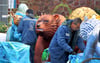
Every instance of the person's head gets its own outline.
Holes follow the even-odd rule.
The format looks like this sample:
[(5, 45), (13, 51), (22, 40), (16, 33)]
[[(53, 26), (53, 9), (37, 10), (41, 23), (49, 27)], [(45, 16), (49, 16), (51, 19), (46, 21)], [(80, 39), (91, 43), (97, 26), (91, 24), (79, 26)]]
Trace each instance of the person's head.
[(26, 12), (26, 15), (31, 18), (33, 19), (34, 18), (34, 14), (32, 9), (28, 9)]
[(28, 9), (28, 6), (26, 4), (22, 3), (18, 6), (18, 10), (17, 11), (22, 13), (25, 14), (27, 9)]
[(80, 26), (80, 25), (82, 21), (80, 18), (75, 18), (71, 24), (71, 27), (72, 31), (76, 31), (79, 30)]
[(26, 11), (26, 15), (33, 14), (33, 10), (31, 9), (29, 9)]

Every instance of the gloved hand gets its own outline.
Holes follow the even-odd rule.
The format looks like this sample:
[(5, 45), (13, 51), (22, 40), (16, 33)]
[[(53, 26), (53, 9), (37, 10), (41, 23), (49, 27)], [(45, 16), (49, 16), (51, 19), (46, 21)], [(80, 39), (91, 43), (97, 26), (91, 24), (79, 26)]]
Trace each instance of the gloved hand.
[(69, 54), (76, 55), (76, 52), (72, 51), (74, 52), (72, 52)]

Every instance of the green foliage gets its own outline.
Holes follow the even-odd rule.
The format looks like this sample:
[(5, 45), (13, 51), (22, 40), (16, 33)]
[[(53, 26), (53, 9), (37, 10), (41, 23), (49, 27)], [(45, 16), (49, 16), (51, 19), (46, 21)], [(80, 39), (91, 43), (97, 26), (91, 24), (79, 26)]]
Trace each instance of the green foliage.
[(54, 9), (52, 13), (55, 13), (58, 9), (60, 7), (65, 7), (69, 10), (68, 11), (70, 15), (72, 11), (67, 4), (66, 4), (60, 3), (62, 4), (58, 4)]
[[(5, 33), (7, 30), (11, 25), (9, 24), (5, 25), (7, 24), (0, 24), (0, 31), (1, 33)], [(1, 23), (1, 22), (0, 21), (0, 23)]]
[(10, 15), (8, 18), (8, 23), (10, 23), (11, 17)]
[(35, 15), (35, 18), (38, 19), (40, 17), (37, 15)]
[(0, 32), (4, 32), (3, 33), (7, 31), (8, 26), (3, 24), (1, 25), (0, 23)]

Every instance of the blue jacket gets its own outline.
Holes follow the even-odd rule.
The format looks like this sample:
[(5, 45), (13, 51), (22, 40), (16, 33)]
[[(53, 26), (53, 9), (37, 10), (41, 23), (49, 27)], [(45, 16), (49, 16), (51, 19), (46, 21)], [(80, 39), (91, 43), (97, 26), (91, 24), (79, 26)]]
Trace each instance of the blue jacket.
[(18, 26), (18, 32), (21, 33), (22, 33), (22, 42), (28, 44), (32, 44), (36, 42), (37, 37), (35, 28), (36, 20), (37, 19), (33, 19), (27, 16), (26, 16), (22, 18)]
[[(70, 35), (71, 37), (71, 28), (69, 26), (65, 25), (61, 25), (57, 30), (55, 34), (50, 43), (49, 48), (50, 55), (54, 57), (54, 58), (58, 58), (65, 54), (65, 52), (69, 53), (73, 51), (73, 50), (69, 45), (69, 43), (71, 39)], [(81, 38), (78, 36), (76, 44), (82, 51), (84, 50), (85, 46), (83, 42), (82, 38)]]

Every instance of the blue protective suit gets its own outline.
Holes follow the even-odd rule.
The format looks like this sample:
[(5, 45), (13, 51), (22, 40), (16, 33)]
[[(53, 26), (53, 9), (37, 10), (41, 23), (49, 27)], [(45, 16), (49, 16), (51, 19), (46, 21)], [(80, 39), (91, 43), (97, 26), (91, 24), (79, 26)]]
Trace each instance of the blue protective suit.
[(93, 58), (93, 57), (95, 54), (96, 52), (97, 57), (98, 55), (100, 59), (100, 41), (99, 43), (100, 36), (99, 38), (100, 31), (100, 27), (99, 29), (100, 25), (96, 25), (98, 26), (95, 26), (94, 31), (93, 29), (87, 40), (86, 50), (85, 48), (84, 53), (84, 57), (83, 55), (84, 59), (85, 60), (89, 58)]
[(18, 32), (22, 34), (22, 43), (24, 43), (30, 45), (30, 59), (31, 63), (34, 63), (33, 58), (34, 60), (34, 51), (35, 45), (37, 38), (36, 30), (35, 29), (36, 19), (33, 19), (27, 16), (23, 17), (25, 18), (22, 18), (18, 26)]
[[(8, 29), (6, 39), (6, 41), (21, 41), (21, 33), (18, 33), (17, 31), (17, 27), (14, 23), (14, 20), (12, 18), (12, 26)], [(24, 17), (25, 15), (21, 13), (18, 12), (14, 15), (19, 15)]]
[(17, 27), (14, 23), (12, 26), (12, 30), (14, 31), (13, 38), (14, 40), (12, 41), (21, 41), (22, 36), (21, 33), (19, 33), (18, 34)]
[[(7, 32), (6, 41), (21, 41), (21, 34), (17, 32), (17, 27), (14, 23), (13, 18), (12, 21), (12, 25), (8, 30)], [(28, 6), (26, 4), (22, 3), (18, 6), (18, 9), (16, 13), (15, 14), (15, 15), (19, 15), (23, 17), (25, 16), (26, 12), (26, 11), (28, 8)]]
[[(67, 25), (61, 25), (56, 32), (54, 36), (51, 41), (49, 48), (50, 55), (51, 59), (51, 63), (66, 63), (67, 62), (69, 53), (73, 51), (73, 50), (69, 44), (71, 40), (71, 28)], [(79, 36), (75, 36), (78, 38), (76, 40), (75, 38), (76, 42), (75, 45), (79, 45), (77, 46), (83, 51), (85, 47), (84, 43), (83, 42), (82, 38), (79, 37)], [(69, 22), (71, 23), (70, 19)], [(74, 40), (73, 43), (74, 42), (75, 42)]]
[(84, 59), (83, 60), (89, 59), (90, 58), (94, 58), (92, 57), (96, 55), (93, 54), (97, 53), (95, 54), (100, 57), (100, 40), (99, 42), (100, 36), (99, 38), (100, 30), (100, 21), (94, 18), (90, 19), (86, 21), (85, 20), (82, 24), (81, 22), (80, 29), (80, 35), (83, 39), (87, 41), (87, 43), (86, 48), (85, 48), (83, 57)]

